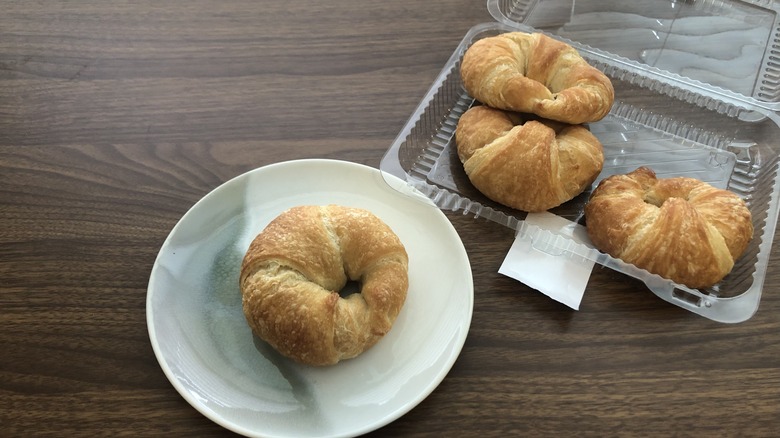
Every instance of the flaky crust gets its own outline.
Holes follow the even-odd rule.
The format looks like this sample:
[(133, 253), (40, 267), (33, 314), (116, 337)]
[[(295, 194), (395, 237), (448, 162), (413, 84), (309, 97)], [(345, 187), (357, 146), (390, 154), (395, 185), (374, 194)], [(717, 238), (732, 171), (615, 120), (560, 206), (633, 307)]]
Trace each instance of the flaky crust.
[(484, 106), (477, 106), (469, 109), (459, 119), (455, 135), (458, 155), (471, 182), (478, 190), (494, 201), (513, 208), (531, 212), (548, 210), (574, 198), (590, 186), (602, 169), (604, 158), (601, 142), (584, 127), (579, 125), (569, 125), (543, 120), (523, 121), (519, 115)]
[(460, 68), (462, 81), (466, 90), (475, 99), (495, 108), (536, 114), (541, 117), (573, 124), (578, 124), (600, 120), (608, 114), (614, 101), (614, 90), (610, 80), (600, 71), (586, 62), (572, 46), (538, 33), (511, 32), (475, 41), (465, 52)]
[(750, 212), (742, 199), (730, 191), (719, 189), (699, 180), (683, 177), (658, 179), (651, 169), (642, 167), (626, 175), (615, 175), (603, 180), (593, 193), (585, 209), (587, 231), (594, 245), (600, 250), (646, 270), (692, 288), (702, 288), (714, 285), (730, 272), (736, 259), (743, 253), (752, 237), (753, 229)]
[[(334, 205), (324, 206), (302, 206), (291, 208), (278, 216), (253, 240), (243, 260), (240, 279), (244, 314), (254, 333), (282, 354), (299, 362), (310, 365), (329, 365), (358, 355), (372, 346), (390, 330), (405, 301), (408, 285), (408, 256), (402, 243), (388, 225), (367, 210)], [(360, 281), (361, 291), (342, 298), (339, 294), (349, 280)]]

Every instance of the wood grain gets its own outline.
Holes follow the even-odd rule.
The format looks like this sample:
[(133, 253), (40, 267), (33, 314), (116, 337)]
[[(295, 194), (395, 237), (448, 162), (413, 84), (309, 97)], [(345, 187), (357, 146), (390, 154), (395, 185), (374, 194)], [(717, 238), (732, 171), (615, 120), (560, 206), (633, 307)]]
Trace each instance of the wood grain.
[[(176, 393), (156, 361), (148, 338), (145, 315), (146, 287), (157, 252), (173, 226), (196, 201), (223, 182), (253, 168), (280, 161), (313, 157), (341, 159), (375, 167), (467, 30), (475, 24), (491, 20), (482, 2), (460, 0), (291, 2), (275, 1), (14, 1), (0, 0), (0, 352), (0, 436), (229, 436), (234, 435), (202, 416)], [(474, 276), (475, 309), (466, 346), (446, 379), (429, 397), (402, 418), (371, 434), (379, 436), (775, 436), (780, 428), (780, 274), (777, 246), (773, 249), (761, 307), (750, 321), (734, 325), (714, 323), (659, 300), (635, 280), (597, 266), (579, 312), (573, 311), (496, 272), (514, 237), (510, 230), (485, 220), (447, 211), (468, 252)]]

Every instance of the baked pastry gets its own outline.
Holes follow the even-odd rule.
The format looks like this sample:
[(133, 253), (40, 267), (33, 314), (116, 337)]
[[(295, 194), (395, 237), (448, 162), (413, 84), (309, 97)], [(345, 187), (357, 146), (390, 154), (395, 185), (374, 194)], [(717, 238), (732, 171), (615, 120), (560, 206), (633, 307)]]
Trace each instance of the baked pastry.
[(455, 139), (459, 157), (472, 184), (487, 197), (499, 203), (517, 209), (531, 212), (548, 210), (574, 198), (591, 185), (602, 169), (604, 159), (602, 145), (588, 129), (580, 125), (568, 125), (543, 119), (524, 121), (520, 115), (483, 106), (469, 108), (460, 118), (456, 128)]
[(614, 100), (614, 90), (610, 80), (601, 71), (587, 63), (574, 48), (567, 44), (539, 33), (510, 32), (476, 41), (465, 52), (460, 69), (463, 84), (470, 96), (489, 106), (501, 109), (535, 114), (544, 118), (575, 124), (597, 121), (608, 115)]
[(646, 270), (692, 288), (702, 288), (714, 285), (730, 272), (736, 259), (744, 252), (753, 234), (751, 214), (744, 201), (732, 192), (714, 187), (697, 179), (685, 177), (658, 179), (653, 171), (646, 167), (641, 167), (626, 175), (614, 175), (603, 180), (594, 191), (585, 209), (586, 227), (593, 244), (600, 250)]
[[(307, 365), (329, 365), (358, 355), (372, 346), (390, 330), (405, 301), (408, 285), (408, 257), (403, 244), (387, 224), (367, 210), (334, 205), (294, 207), (281, 213), (253, 240), (242, 262), (240, 281), (244, 315), (253, 332), (283, 355)], [(360, 292), (342, 298), (339, 293), (349, 280), (361, 282)]]

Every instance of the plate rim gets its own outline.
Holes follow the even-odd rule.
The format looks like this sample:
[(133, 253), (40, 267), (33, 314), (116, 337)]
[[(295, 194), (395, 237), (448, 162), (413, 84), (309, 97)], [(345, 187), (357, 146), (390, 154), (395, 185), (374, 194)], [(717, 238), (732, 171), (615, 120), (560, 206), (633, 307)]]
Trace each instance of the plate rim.
[[(193, 408), (208, 419), (226, 429), (248, 437), (286, 437), (291, 435), (273, 435), (233, 422), (206, 406), (194, 397), (189, 392), (178, 380), (161, 349), (155, 330), (153, 298), (155, 293), (154, 278), (164, 252), (169, 245), (177, 230), (198, 205), (209, 197), (242, 179), (247, 178), (254, 174), (273, 170), (278, 167), (315, 165), (352, 167), (364, 172), (376, 174), (394, 192), (394, 196), (413, 198), (417, 196), (440, 217), (447, 226), (447, 233), (451, 235), (459, 248), (458, 255), (464, 264), (464, 272), (468, 280), (465, 284), (467, 300), (466, 316), (461, 324), (461, 334), (454, 339), (455, 343), (450, 351), (444, 351), (442, 355), (447, 353), (451, 356), (444, 362), (438, 371), (435, 378), (396, 409), (389, 412), (378, 420), (345, 433), (322, 435), (330, 437), (343, 436), (357, 436), (376, 430), (393, 422), (412, 410), (426, 399), (444, 380), (461, 354), (470, 330), (473, 317), (474, 303), (474, 293), (473, 274), (468, 254), (459, 235), (452, 224), (440, 209), (421, 193), (396, 176), (379, 169), (362, 164), (349, 161), (323, 158), (310, 158), (277, 162), (257, 167), (241, 173), (221, 183), (202, 196), (188, 208), (169, 231), (156, 256), (150, 273), (146, 291), (145, 315), (147, 322), (147, 332), (156, 359), (166, 378), (180, 396)], [(404, 193), (392, 184), (397, 184), (412, 193)], [(354, 189), (356, 193), (363, 189)]]

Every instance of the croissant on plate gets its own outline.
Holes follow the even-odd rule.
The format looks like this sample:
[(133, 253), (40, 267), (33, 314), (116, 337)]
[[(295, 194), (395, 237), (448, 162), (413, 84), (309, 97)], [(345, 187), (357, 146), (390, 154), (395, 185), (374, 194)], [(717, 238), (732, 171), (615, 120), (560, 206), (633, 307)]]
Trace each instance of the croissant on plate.
[(471, 108), (460, 117), (455, 134), (458, 155), (471, 182), (482, 193), (494, 201), (516, 209), (531, 212), (548, 210), (574, 198), (591, 185), (602, 169), (604, 158), (601, 142), (583, 125), (569, 125), (541, 119), (524, 121), (521, 115), (483, 106), (476, 106)]
[(464, 54), (460, 68), (461, 78), (467, 92), (478, 101), (495, 108), (535, 114), (544, 118), (575, 124), (597, 121), (608, 115), (614, 101), (614, 90), (609, 78), (596, 68), (588, 64), (574, 48), (567, 44), (539, 33), (510, 32), (482, 39), (472, 44)]
[[(240, 281), (244, 315), (254, 334), (267, 342), (280, 353), (301, 363), (318, 366), (329, 365), (357, 356), (378, 342), (392, 327), (406, 299), (408, 284), (408, 255), (399, 238), (387, 224), (367, 210), (337, 205), (316, 206), (306, 205), (291, 208), (281, 213), (253, 240), (242, 262)], [(341, 297), (339, 293), (349, 280), (360, 282), (360, 292)]]
[(731, 271), (737, 258), (744, 252), (753, 234), (751, 214), (744, 201), (732, 192), (714, 187), (702, 181), (690, 177), (657, 178), (654, 172), (646, 167), (641, 167), (628, 174), (611, 176), (603, 180), (593, 192), (585, 208), (586, 228), (592, 242), (600, 250), (643, 269), (692, 288), (713, 286)]

